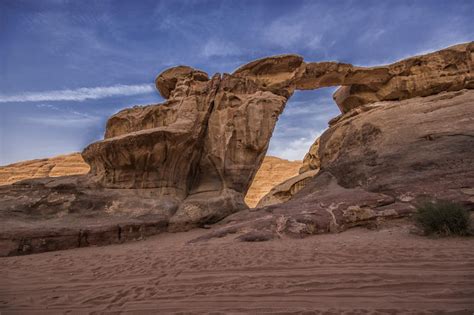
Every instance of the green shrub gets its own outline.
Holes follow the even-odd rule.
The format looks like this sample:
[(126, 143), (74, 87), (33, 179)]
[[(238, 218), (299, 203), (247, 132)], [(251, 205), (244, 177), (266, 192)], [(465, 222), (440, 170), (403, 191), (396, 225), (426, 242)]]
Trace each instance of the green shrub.
[(470, 227), (471, 223), (469, 211), (463, 208), (461, 205), (446, 201), (440, 201), (436, 202), (427, 202), (417, 208), (417, 212), (415, 215), (415, 219), (418, 226), (424, 230), (425, 234), (429, 235), (432, 234), (436, 234), (444, 236), (455, 235), (468, 235), (470, 231)]

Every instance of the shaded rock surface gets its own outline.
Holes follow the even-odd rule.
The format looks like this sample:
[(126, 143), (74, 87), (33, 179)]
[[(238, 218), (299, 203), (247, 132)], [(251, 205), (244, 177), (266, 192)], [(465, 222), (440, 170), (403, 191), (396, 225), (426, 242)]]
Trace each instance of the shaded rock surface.
[(311, 146), (308, 152), (305, 156), (303, 160), (303, 164), (299, 170), (300, 175), (301, 174), (308, 171), (315, 170), (319, 170), (321, 162), (319, 156), (319, 152), (318, 154), (319, 148), (320, 139), (319, 136)]
[[(286, 230), (329, 231), (333, 225), (338, 230), (380, 217), (402, 215), (412, 208), (413, 204), (400, 201), (425, 195), (446, 197), (467, 202), (464, 192), (472, 188), (472, 92), (462, 91), (419, 99), (414, 97), (472, 88), (472, 43), (466, 43), (427, 55), (407, 59), (388, 66), (365, 68), (337, 62), (307, 63), (298, 55), (284, 55), (257, 60), (241, 67), (231, 74), (209, 76), (202, 71), (185, 66), (173, 67), (160, 74), (155, 81), (158, 91), (167, 100), (162, 104), (126, 109), (111, 117), (107, 123), (105, 139), (89, 145), (81, 154), (90, 167), (89, 175), (27, 180), (0, 188), (0, 210), (2, 229), (16, 220), (21, 223), (32, 220), (65, 220), (69, 217), (103, 218), (165, 222), (167, 231), (181, 231), (216, 222), (240, 210), (245, 210), (236, 216), (244, 221), (248, 212), (253, 223), (262, 214), (272, 222), (276, 222)], [(349, 97), (335, 97), (344, 115), (331, 121), (331, 128), (322, 135), (317, 150), (321, 172), (314, 179), (317, 185), (302, 189), (288, 203), (256, 211), (248, 211), (244, 198), (266, 153), (275, 124), (293, 91), (336, 85), (350, 86)], [(359, 97), (357, 102), (349, 101), (356, 86), (363, 86), (364, 93), (370, 88), (369, 97)], [(332, 211), (327, 211), (331, 198), (340, 200)], [(287, 218), (280, 222), (271, 209)], [(402, 102), (376, 102), (380, 100), (397, 100), (410, 99)], [(12, 234), (2, 234), (0, 238), (9, 240)]]
[(339, 117), (326, 132), (321, 135), (318, 151), (320, 159), (320, 172), (287, 202), (276, 205), (242, 211), (226, 218), (220, 224), (221, 228), (198, 239), (203, 240), (237, 233), (239, 240), (250, 240), (255, 233), (269, 239), (287, 236), (296, 237), (334, 231), (341, 231), (356, 225), (375, 226), (378, 221), (410, 214), (421, 201), (437, 199), (450, 200), (464, 205), (470, 209), (474, 209), (474, 114), (474, 90), (464, 90), (456, 92), (448, 92), (424, 98), (420, 97), (402, 101), (378, 102)]

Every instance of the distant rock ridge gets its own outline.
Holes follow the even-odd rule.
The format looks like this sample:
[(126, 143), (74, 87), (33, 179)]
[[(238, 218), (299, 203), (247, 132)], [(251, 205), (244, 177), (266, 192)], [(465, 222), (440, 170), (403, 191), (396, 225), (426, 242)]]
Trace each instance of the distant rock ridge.
[[(4, 217), (3, 224), (9, 220), (20, 221), (35, 217), (44, 220), (65, 220), (70, 217), (90, 216), (138, 220), (139, 229), (152, 221), (170, 231), (182, 231), (216, 222), (233, 213), (247, 208), (244, 198), (265, 156), (274, 127), (288, 100), (295, 90), (307, 90), (330, 86), (344, 86), (333, 95), (343, 115), (331, 121), (333, 128), (348, 125), (350, 117), (370, 111), (372, 105), (393, 107), (399, 101), (446, 92), (452, 93), (473, 87), (472, 65), (474, 42), (454, 46), (426, 55), (409, 58), (387, 66), (375, 67), (359, 67), (337, 62), (305, 62), (300, 55), (284, 55), (260, 59), (244, 65), (231, 74), (215, 74), (210, 78), (205, 72), (185, 66), (177, 66), (164, 71), (155, 79), (156, 87), (166, 101), (161, 104), (130, 108), (113, 115), (107, 123), (105, 139), (89, 145), (81, 154), (90, 167), (90, 174), (65, 177), (28, 180), (0, 187), (0, 214)], [(351, 161), (343, 160), (347, 168), (338, 168), (327, 162), (329, 157), (342, 162), (335, 153), (354, 147), (364, 151), (369, 166), (377, 162), (375, 148), (367, 149), (373, 139), (379, 139), (380, 127), (373, 121), (343, 133), (342, 138), (328, 142), (328, 136), (321, 137), (317, 157), (320, 161), (320, 172), (314, 177), (333, 187), (341, 185), (341, 192), (353, 194), (346, 189), (357, 186), (362, 190), (371, 173), (351, 173)], [(363, 203), (364, 196), (375, 201), (380, 195), (359, 193), (351, 202)], [(461, 92), (463, 103), (473, 94)], [(317, 165), (317, 161), (311, 156), (306, 165)], [(354, 221), (366, 220), (354, 212)], [(463, 119), (471, 118), (468, 106)], [(459, 116), (453, 115), (453, 124), (458, 123)], [(326, 209), (313, 210), (322, 215)], [(409, 106), (417, 107), (416, 102), (408, 102)], [(460, 145), (464, 148), (470, 138)], [(304, 194), (305, 188), (296, 194)], [(442, 142), (449, 149), (449, 143)]]
[(76, 152), (71, 154), (61, 155), (50, 158), (38, 159), (19, 162), (0, 167), (0, 185), (6, 185), (26, 179), (49, 177), (56, 177), (72, 175), (84, 174), (88, 173), (90, 168), (88, 164), (85, 163), (80, 153)]
[(290, 161), (266, 155), (261, 166), (258, 170), (247, 194), (245, 198), (245, 201), (248, 206), (252, 208), (256, 206), (265, 195), (272, 189), (279, 184), (298, 174), (299, 169), (302, 165), (301, 161)]

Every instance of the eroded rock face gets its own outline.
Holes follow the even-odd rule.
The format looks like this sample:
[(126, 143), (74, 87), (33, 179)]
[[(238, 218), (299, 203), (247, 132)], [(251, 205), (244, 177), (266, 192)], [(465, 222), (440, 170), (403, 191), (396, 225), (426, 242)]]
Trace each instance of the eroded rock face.
[(296, 237), (333, 231), (340, 231), (356, 225), (376, 225), (378, 221), (410, 214), (421, 201), (435, 199), (448, 200), (463, 204), (470, 209), (474, 209), (474, 96), (473, 89), (454, 92), (447, 92), (427, 97), (418, 97), (403, 101), (377, 102), (352, 111), (332, 122), (332, 126), (321, 135), (318, 150), (320, 161), (320, 172), (308, 181), (288, 202), (239, 212), (224, 219), (221, 227), (200, 240), (236, 233), (239, 240), (250, 241), (255, 240), (256, 235), (264, 235), (269, 239), (287, 236)]
[(311, 146), (308, 152), (305, 156), (303, 160), (303, 164), (299, 171), (300, 175), (308, 171), (315, 170), (319, 170), (321, 162), (320, 160), (318, 151), (319, 151), (320, 138), (318, 137), (315, 141)]
[[(244, 197), (265, 155), (274, 126), (287, 101), (286, 97), (261, 88), (249, 78), (230, 75), (216, 75), (210, 79), (201, 71), (185, 67), (178, 67), (167, 70), (157, 78), (156, 82), (161, 94), (168, 97), (166, 103), (128, 109), (120, 112), (109, 119), (104, 140), (89, 145), (81, 154), (91, 168), (87, 176), (65, 177), (56, 179), (32, 180), (5, 187), (0, 193), (3, 214), (16, 213), (15, 218), (21, 220), (33, 217), (50, 220), (78, 215), (97, 217), (110, 216), (124, 218), (148, 218), (152, 220), (165, 220), (169, 231), (185, 230), (200, 225), (215, 222), (234, 212), (247, 207)], [(33, 194), (25, 194), (30, 189)]]
[[(127, 109), (111, 117), (107, 123), (105, 139), (88, 146), (82, 153), (84, 159), (91, 167), (90, 176), (103, 187), (137, 189), (156, 188), (165, 190), (175, 194), (181, 198), (186, 197), (195, 170), (202, 152), (203, 138), (207, 130), (207, 122), (212, 110), (212, 102), (220, 79), (216, 77), (210, 80), (199, 71), (186, 67), (177, 67), (177, 76), (172, 80), (167, 78), (174, 69), (167, 70), (163, 73), (164, 79), (159, 76), (157, 80), (157, 85), (168, 88), (173, 84), (173, 91), (165, 90), (160, 93), (171, 96), (167, 103)], [(194, 79), (196, 72), (199, 76), (199, 80)]]
[(380, 82), (372, 82), (360, 80), (345, 81), (345, 86), (337, 90), (334, 95), (334, 99), (343, 113), (362, 105), (380, 101), (401, 100), (421, 96), (427, 96), (439, 93), (443, 91), (455, 91), (474, 88), (474, 77), (472, 73), (474, 58), (474, 42), (458, 45), (432, 53), (409, 58), (386, 66), (373, 68), (380, 70)]
[(359, 106), (380, 101), (402, 100), (420, 96), (427, 96), (439, 93), (443, 91), (455, 91), (474, 88), (474, 78), (472, 74), (474, 55), (474, 42), (457, 45), (425, 55), (417, 56), (402, 60), (386, 66), (368, 67), (360, 67), (345, 63), (335, 62), (304, 62), (301, 56), (293, 55), (286, 55), (261, 59), (248, 64), (235, 71), (234, 75), (248, 77), (255, 81), (260, 87), (282, 95), (291, 95), (294, 90), (311, 90), (323, 87), (336, 86), (343, 86), (332, 96), (343, 114)]

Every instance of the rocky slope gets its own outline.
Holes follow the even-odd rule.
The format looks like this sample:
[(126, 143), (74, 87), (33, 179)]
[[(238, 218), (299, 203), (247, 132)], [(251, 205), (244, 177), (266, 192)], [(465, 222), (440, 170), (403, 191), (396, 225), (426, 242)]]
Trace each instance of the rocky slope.
[(84, 174), (89, 171), (89, 165), (85, 163), (80, 153), (71, 153), (73, 154), (62, 155), (50, 158), (32, 160), (20, 162), (4, 166), (0, 166), (0, 185), (4, 185), (11, 184), (18, 181), (26, 179), (48, 177), (56, 177), (72, 175)]
[[(410, 58), (387, 66), (364, 68), (336, 62), (306, 62), (298, 55), (284, 55), (257, 60), (241, 67), (231, 74), (209, 76), (202, 71), (184, 66), (173, 67), (160, 74), (156, 80), (157, 89), (167, 101), (161, 104), (130, 108), (116, 114), (109, 119), (104, 140), (89, 145), (81, 154), (92, 170), (86, 175), (28, 180), (0, 187), (1, 247), (6, 248), (2, 253), (15, 254), (121, 241), (166, 231), (182, 231), (216, 222), (233, 213), (242, 211), (225, 222), (242, 221), (240, 226), (230, 229), (244, 231), (251, 227), (260, 233), (267, 230), (272, 236), (287, 232), (299, 235), (340, 230), (381, 217), (399, 216), (408, 213), (419, 198), (445, 197), (468, 203), (472, 186), (472, 91), (462, 90), (473, 88), (472, 64), (474, 43), (466, 43), (422, 56)], [(294, 91), (339, 85), (350, 91), (341, 96), (336, 93), (335, 99), (344, 115), (332, 121), (331, 128), (321, 136), (317, 156), (320, 160), (320, 172), (288, 202), (254, 211), (247, 210), (244, 198), (263, 160), (277, 120)], [(445, 91), (449, 93), (421, 99), (416, 97), (436, 94)]]

